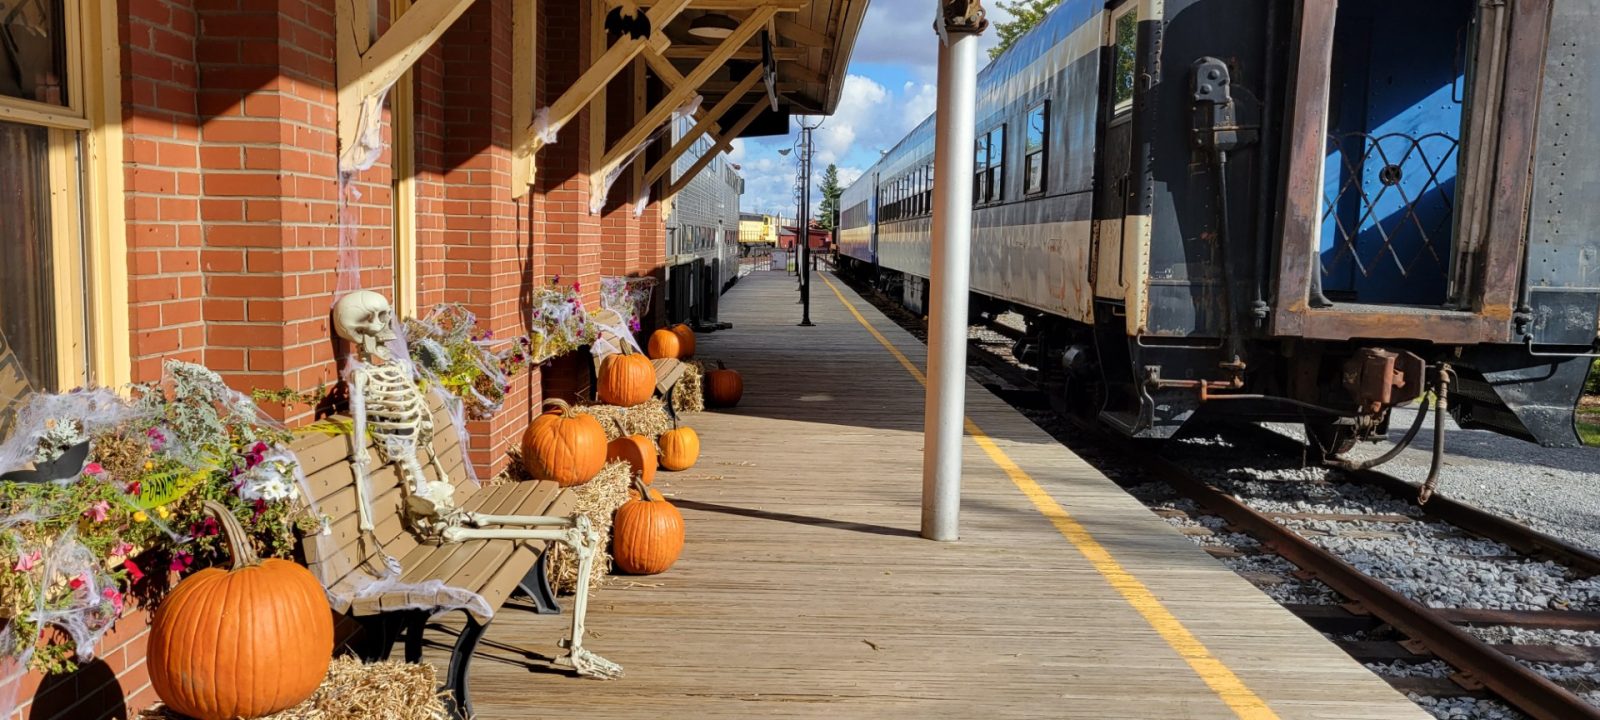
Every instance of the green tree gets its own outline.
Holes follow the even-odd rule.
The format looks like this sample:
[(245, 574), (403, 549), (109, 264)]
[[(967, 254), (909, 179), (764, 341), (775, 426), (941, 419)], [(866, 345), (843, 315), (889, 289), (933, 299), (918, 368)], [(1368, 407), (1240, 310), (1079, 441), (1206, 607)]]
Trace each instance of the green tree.
[(837, 227), (839, 211), (839, 199), (843, 189), (839, 183), (837, 165), (829, 164), (825, 171), (821, 186), (822, 200), (817, 210), (816, 218), (820, 226), (827, 231), (832, 231)]
[(996, 5), (1012, 15), (1012, 20), (1005, 22), (995, 22), (994, 26), (1000, 39), (1000, 43), (989, 51), (991, 60), (997, 58), (1009, 48), (1014, 42), (1040, 23), (1050, 10), (1060, 4), (1061, 0), (1014, 0), (1010, 2), (997, 0)]

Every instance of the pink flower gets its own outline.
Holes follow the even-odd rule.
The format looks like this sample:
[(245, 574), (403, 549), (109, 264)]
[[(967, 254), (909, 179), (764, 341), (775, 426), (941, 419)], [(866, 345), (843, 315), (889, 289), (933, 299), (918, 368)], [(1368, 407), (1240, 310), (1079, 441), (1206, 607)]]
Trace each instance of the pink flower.
[(101, 464), (97, 462), (91, 462), (86, 465), (83, 470), (83, 473), (89, 475), (98, 475), (103, 474), (104, 470)]
[(136, 496), (140, 494), (142, 490), (142, 482), (137, 480), (128, 483), (125, 489), (127, 494)]
[(123, 562), (123, 567), (127, 572), (131, 581), (137, 582), (143, 579), (144, 573), (133, 560), (129, 559)]
[(581, 292), (581, 283), (577, 282), (574, 282), (572, 289), (574, 293)]
[(69, 586), (74, 590), (78, 590), (83, 588), (88, 583), (84, 576), (73, 577), (69, 582)]
[(186, 569), (193, 564), (193, 555), (187, 552), (180, 551), (174, 555), (169, 567), (174, 572), (180, 572)]
[(110, 507), (108, 502), (104, 500), (99, 500), (92, 504), (88, 509), (83, 512), (83, 516), (95, 522), (103, 522), (107, 519)]
[(147, 438), (153, 451), (160, 452), (164, 448), (167, 443), (168, 438), (164, 432), (158, 428), (153, 427), (146, 430)]
[(124, 600), (121, 592), (114, 587), (107, 586), (102, 592), (102, 596), (111, 602), (116, 612), (120, 614), (123, 609)]
[(129, 543), (125, 541), (119, 541), (116, 545), (111, 548), (110, 553), (113, 556), (120, 556), (125, 557), (133, 550), (133, 546)]
[(13, 571), (22, 572), (31, 571), (42, 558), (42, 553), (38, 550), (33, 551), (20, 555), (16, 564)]

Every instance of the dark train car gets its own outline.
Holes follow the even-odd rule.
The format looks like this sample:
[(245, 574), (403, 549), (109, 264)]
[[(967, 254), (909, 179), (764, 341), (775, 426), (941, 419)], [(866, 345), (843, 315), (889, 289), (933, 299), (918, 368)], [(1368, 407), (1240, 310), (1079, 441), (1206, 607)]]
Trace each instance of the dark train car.
[[(975, 312), (1021, 311), (1029, 333), (1017, 349), (1064, 405), (1139, 437), (1167, 437), (1200, 412), (1306, 423), (1323, 449), (1335, 453), (1385, 430), (1392, 406), (1443, 389), (1457, 421), (1548, 445), (1578, 445), (1573, 416), (1600, 322), (1600, 155), (1600, 53), (1590, 36), (1600, 24), (1600, 0), (1429, 1), (1335, 0), (1067, 0), (979, 75), (971, 288)], [(855, 265), (896, 279), (908, 304), (921, 305), (928, 271), (932, 162), (931, 118), (884, 156), (846, 195), (877, 199), (876, 214), (846, 212), (840, 244)]]

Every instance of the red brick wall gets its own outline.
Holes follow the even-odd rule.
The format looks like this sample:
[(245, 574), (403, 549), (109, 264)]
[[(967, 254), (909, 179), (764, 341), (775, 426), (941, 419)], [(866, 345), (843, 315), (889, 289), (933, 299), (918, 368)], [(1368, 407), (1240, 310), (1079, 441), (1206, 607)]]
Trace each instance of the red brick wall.
[[(207, 363), (239, 389), (314, 389), (337, 381), (328, 315), (346, 264), (345, 283), (392, 295), (394, 255), (390, 154), (348, 180), (343, 244), (354, 251), (341, 257), (333, 0), (118, 0), (122, 43), (132, 362), (135, 380), (154, 379), (167, 358)], [(625, 175), (604, 214), (589, 214), (588, 118), (580, 114), (538, 158), (538, 184), (517, 200), (510, 192), (511, 0), (479, 0), (414, 67), (418, 312), (441, 302), (463, 302), (499, 337), (526, 333), (528, 294), (559, 273), (563, 284), (580, 283), (586, 305), (597, 307), (600, 275), (657, 273), (664, 248), (659, 210), (655, 201), (636, 219), (631, 203), (637, 191)], [(132, 610), (100, 646), (99, 658), (71, 676), (24, 678), (14, 719), (41, 720), (130, 717), (154, 700), (144, 663), (148, 615)], [(587, 50), (589, 1), (540, 3), (539, 106), (549, 105), (579, 76)], [(492, 421), (472, 423), (472, 458), (483, 478), (499, 471), (542, 396), (545, 378), (535, 369), (517, 378), (505, 410)], [(627, 131), (634, 111), (625, 78), (611, 96), (610, 136)], [(308, 420), (310, 409), (300, 405), (280, 412), (291, 424)], [(554, 381), (572, 383), (584, 363), (569, 362), (568, 376)]]

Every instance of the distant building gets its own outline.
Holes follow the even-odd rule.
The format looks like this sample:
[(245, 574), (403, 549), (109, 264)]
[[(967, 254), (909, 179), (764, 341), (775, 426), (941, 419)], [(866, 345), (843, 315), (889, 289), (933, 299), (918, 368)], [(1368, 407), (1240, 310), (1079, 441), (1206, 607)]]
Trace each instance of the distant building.
[(756, 213), (741, 213), (739, 243), (744, 250), (755, 247), (773, 247), (777, 245), (779, 240), (779, 229), (782, 225), (782, 219), (776, 216)]

